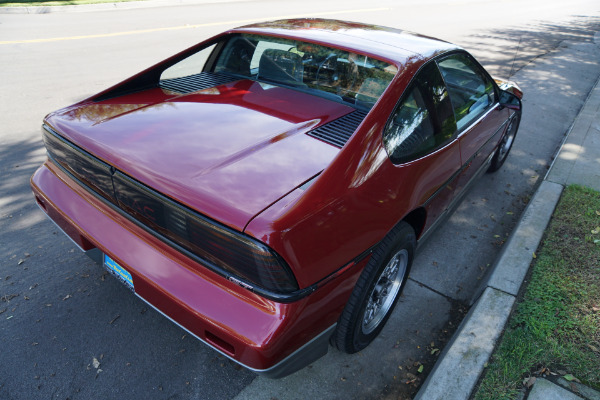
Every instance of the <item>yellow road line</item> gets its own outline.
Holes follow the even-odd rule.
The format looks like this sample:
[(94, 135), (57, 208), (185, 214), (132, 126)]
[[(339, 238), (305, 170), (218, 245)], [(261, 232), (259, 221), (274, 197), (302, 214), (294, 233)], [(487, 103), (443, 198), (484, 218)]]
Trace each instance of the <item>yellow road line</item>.
[[(7, 44), (40, 43), (62, 41), (87, 39), (111, 37), (168, 31), (195, 28), (200, 28), (224, 25), (231, 25), (235, 26), (250, 23), (263, 21), (269, 19), (273, 20), (298, 18), (307, 16), (304, 14), (302, 15), (293, 15), (273, 17), (238, 20), (189, 25), (159, 28), (136, 30), (101, 34), (51, 38), (41, 39), (20, 40), (8, 41), (0, 41), (0, 45)], [(320, 16), (326, 16), (350, 13), (360, 13), (382, 11), (391, 10), (388, 8), (371, 8), (367, 9), (360, 9), (337, 11), (325, 12), (314, 14)]]

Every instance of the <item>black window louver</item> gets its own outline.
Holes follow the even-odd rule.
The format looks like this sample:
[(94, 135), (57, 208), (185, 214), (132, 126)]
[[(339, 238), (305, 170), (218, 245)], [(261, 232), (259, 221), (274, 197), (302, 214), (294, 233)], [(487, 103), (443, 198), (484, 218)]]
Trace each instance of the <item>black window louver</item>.
[(310, 134), (309, 135), (340, 148), (345, 144), (369, 112), (361, 110), (356, 110), (348, 114), (331, 122), (321, 126), (307, 133)]
[(219, 73), (203, 72), (201, 73), (183, 77), (161, 80), (158, 85), (163, 89), (184, 94), (190, 93), (210, 88), (238, 80), (240, 79), (227, 74)]

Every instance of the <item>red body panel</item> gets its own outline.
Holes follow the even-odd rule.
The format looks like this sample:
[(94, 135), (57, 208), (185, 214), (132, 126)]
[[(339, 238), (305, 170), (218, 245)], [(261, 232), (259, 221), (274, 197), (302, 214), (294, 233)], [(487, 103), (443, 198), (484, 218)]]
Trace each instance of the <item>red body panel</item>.
[(468, 165), (459, 183), (458, 189), (463, 188), (479, 169), (495, 148), (501, 135), (498, 135), (496, 140), (491, 140), (496, 133), (502, 133), (502, 131), (498, 132), (504, 121), (508, 120), (508, 109), (502, 109), (498, 106), (488, 112), (485, 117), (459, 136), (462, 163)]

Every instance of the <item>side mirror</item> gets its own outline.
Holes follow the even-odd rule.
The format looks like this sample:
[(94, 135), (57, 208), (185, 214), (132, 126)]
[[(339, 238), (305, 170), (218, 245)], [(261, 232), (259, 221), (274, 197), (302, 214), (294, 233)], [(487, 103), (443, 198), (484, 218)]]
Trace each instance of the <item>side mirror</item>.
[(499, 103), (504, 109), (504, 107), (515, 110), (521, 110), (522, 108), (521, 100), (515, 94), (501, 89), (500, 94)]

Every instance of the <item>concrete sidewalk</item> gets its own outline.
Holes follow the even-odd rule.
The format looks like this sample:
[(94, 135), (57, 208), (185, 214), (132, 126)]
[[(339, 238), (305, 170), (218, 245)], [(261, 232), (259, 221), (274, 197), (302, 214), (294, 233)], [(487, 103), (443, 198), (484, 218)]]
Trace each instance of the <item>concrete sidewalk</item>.
[[(464, 320), (418, 393), (415, 400), (458, 399), (469, 399), (485, 365), (492, 353), (508, 319), (520, 288), (544, 232), (565, 186), (571, 184), (580, 184), (600, 191), (600, 79), (595, 85), (569, 131), (548, 173), (536, 192), (503, 250), (481, 295)], [(600, 400), (600, 393), (580, 385), (577, 395), (569, 390), (570, 384), (560, 386), (544, 379), (538, 379), (529, 395), (528, 400), (579, 399)]]

